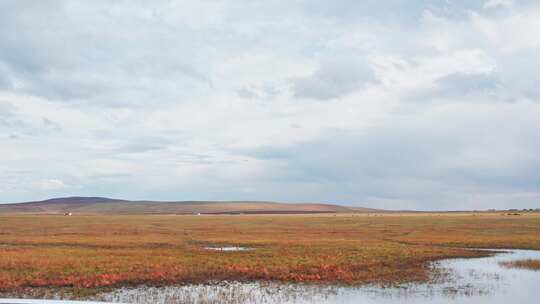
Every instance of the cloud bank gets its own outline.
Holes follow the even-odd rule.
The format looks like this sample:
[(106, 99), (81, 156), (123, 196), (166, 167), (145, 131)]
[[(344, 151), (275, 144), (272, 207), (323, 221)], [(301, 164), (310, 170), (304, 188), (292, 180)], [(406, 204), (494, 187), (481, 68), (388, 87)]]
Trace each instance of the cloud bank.
[(237, 1), (7, 1), (0, 2), (0, 201), (23, 201), (63, 195), (99, 195), (132, 199), (183, 200), (230, 200), (243, 199), (324, 202), (392, 209), (437, 209), (539, 208), (540, 197), (540, 91), (540, 6), (534, 1), (341, 1)]

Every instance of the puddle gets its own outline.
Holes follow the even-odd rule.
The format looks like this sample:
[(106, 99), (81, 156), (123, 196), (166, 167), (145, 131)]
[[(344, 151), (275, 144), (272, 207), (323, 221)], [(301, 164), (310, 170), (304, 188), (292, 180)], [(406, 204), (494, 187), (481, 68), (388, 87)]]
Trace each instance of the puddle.
[(204, 247), (205, 250), (216, 251), (232, 252), (237, 251), (247, 251), (254, 250), (254, 248), (244, 247), (229, 246), (225, 247)]

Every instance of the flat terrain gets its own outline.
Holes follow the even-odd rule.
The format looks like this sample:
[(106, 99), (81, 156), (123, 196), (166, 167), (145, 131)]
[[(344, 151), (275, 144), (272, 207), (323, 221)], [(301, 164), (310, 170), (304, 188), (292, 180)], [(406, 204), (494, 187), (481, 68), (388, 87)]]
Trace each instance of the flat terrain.
[[(482, 253), (464, 250), (458, 247), (511, 248), (540, 249), (540, 214), (534, 213), (513, 216), (496, 213), (461, 213), (393, 214), (245, 215), (204, 215), (200, 216), (172, 215), (78, 215), (70, 216), (48, 215), (0, 215), (0, 290), (13, 291), (26, 287), (68, 287), (78, 289), (90, 289), (98, 287), (146, 284), (160, 285), (215, 280), (265, 280), (323, 282), (351, 284), (366, 283), (395, 283), (427, 280), (429, 269), (426, 262), (443, 258), (475, 256)], [(255, 250), (236, 252), (220, 252), (205, 250), (206, 246), (226, 246), (248, 246)]]

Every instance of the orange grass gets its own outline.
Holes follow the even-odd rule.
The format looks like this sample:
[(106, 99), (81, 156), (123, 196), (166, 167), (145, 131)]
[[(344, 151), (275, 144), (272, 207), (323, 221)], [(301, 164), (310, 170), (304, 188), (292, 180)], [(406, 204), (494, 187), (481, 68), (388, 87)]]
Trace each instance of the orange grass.
[[(519, 217), (504, 217), (497, 214), (483, 214), (476, 216), (469, 214), (382, 214), (376, 215), (353, 214), (355, 215), (209, 216), (141, 215), (127, 216), (82, 215), (69, 217), (50, 215), (0, 215), (0, 291), (10, 291), (26, 287), (72, 287), (77, 289), (144, 284), (156, 285), (204, 282), (219, 280), (271, 280), (301, 282), (321, 282), (355, 284), (362, 283), (381, 283), (388, 284), (427, 280), (429, 270), (425, 262), (444, 258), (477, 256), (481, 253), (464, 250), (457, 247), (514, 248), (540, 249), (540, 215), (535, 214)], [(256, 248), (252, 251), (234, 252), (212, 252), (203, 249), (209, 245), (239, 245)]]

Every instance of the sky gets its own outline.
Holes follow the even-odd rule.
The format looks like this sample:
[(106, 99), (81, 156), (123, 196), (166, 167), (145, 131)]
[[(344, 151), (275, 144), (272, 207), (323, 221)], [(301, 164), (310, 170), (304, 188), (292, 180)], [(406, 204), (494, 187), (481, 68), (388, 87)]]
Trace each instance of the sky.
[(378, 208), (439, 210), (540, 207), (540, 5), (539, 1), (484, 0), (442, 1), (310, 0), (90, 1), (52, 1), (0, 0), (0, 202), (17, 202), (72, 195), (159, 200), (267, 200), (287, 202), (321, 202)]

